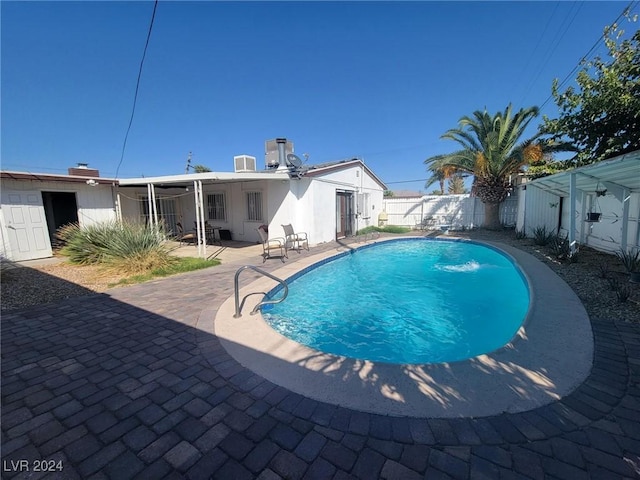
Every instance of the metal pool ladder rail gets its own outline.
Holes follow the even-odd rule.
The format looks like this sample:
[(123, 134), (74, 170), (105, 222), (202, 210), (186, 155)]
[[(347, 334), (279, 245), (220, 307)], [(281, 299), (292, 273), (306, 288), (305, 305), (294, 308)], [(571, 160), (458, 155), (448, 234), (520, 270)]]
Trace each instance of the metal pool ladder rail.
[(278, 304), (285, 300), (288, 294), (288, 287), (285, 281), (253, 265), (244, 265), (237, 270), (235, 274), (234, 281), (235, 309), (234, 319), (241, 317), (241, 311), (247, 298), (251, 295), (260, 294), (266, 295), (266, 292), (255, 292), (247, 294), (242, 300), (242, 302), (239, 301), (239, 276), (242, 271), (249, 269), (253, 270), (273, 280), (278, 282), (283, 286), (284, 292), (282, 298), (275, 300), (266, 300), (258, 303), (250, 313), (252, 315), (258, 312), (263, 305), (274, 304)]

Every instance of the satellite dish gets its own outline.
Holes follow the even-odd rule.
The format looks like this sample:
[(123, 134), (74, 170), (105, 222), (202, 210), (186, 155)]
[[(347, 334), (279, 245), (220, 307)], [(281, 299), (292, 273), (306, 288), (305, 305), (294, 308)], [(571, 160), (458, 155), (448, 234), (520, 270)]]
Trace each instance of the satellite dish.
[(295, 168), (299, 168), (302, 166), (303, 162), (298, 156), (292, 153), (288, 153), (286, 157), (287, 163), (291, 166)]

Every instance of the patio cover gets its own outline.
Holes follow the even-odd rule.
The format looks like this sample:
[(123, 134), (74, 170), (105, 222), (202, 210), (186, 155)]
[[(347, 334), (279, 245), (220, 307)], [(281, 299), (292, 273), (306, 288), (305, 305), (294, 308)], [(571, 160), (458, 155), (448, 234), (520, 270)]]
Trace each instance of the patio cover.
[[(198, 242), (198, 252), (200, 257), (206, 257), (204, 205), (203, 185), (244, 182), (248, 181), (269, 180), (289, 181), (291, 176), (286, 172), (272, 171), (274, 172), (211, 172), (142, 178), (122, 179), (119, 182), (120, 187), (139, 187), (146, 186), (148, 195), (150, 218), (152, 223), (157, 225), (158, 221), (155, 190), (156, 187), (193, 187), (196, 216), (196, 230)], [(118, 217), (122, 217), (120, 210), (120, 199), (118, 193)]]
[[(524, 185), (536, 187), (562, 197), (569, 197), (571, 212), (576, 210), (576, 199), (578, 192), (582, 192), (595, 194), (596, 189), (605, 188), (613, 193), (622, 203), (622, 248), (626, 250), (626, 244), (629, 214), (629, 205), (630, 193), (640, 193), (640, 149), (629, 153), (590, 165), (559, 173), (531, 181)], [(573, 251), (575, 250), (576, 220), (575, 214), (570, 216), (569, 240)]]

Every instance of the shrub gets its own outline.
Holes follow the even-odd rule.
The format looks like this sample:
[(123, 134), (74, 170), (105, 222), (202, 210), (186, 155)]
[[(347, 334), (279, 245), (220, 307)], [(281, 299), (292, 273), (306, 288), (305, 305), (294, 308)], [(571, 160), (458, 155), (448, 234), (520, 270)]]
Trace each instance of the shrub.
[(526, 231), (524, 228), (520, 230), (515, 229), (515, 238), (519, 240), (522, 240), (527, 238)]
[(81, 227), (76, 224), (67, 225), (58, 231), (58, 238), (65, 244), (60, 252), (68, 257), (70, 262), (77, 264), (98, 264), (128, 274), (137, 274), (171, 265), (175, 260), (163, 244), (164, 234), (162, 229), (138, 223), (112, 221)]
[(411, 231), (411, 229), (407, 227), (398, 226), (392, 225), (388, 225), (383, 227), (369, 226), (357, 231), (355, 235), (361, 235), (374, 232), (380, 232), (400, 234), (406, 233)]
[(631, 295), (631, 288), (627, 285), (623, 285), (625, 286), (620, 286), (616, 292), (616, 294), (617, 298), (620, 303), (623, 303), (627, 301)]
[(567, 236), (555, 235), (550, 238), (549, 242), (549, 246), (553, 254), (560, 260), (564, 262), (573, 263), (577, 262), (578, 258), (578, 254), (579, 250), (576, 248), (572, 253), (570, 243)]
[(546, 225), (541, 227), (534, 228), (533, 233), (533, 237), (535, 245), (545, 246), (555, 237), (555, 233), (547, 231)]
[(621, 262), (628, 273), (640, 271), (640, 250), (636, 249), (628, 250), (621, 249), (615, 254)]
[(608, 280), (610, 290), (612, 291), (616, 291), (619, 289), (620, 285), (620, 283), (618, 279), (614, 277), (610, 277), (606, 280)]
[(598, 271), (598, 277), (604, 279), (608, 279), (610, 275), (611, 271), (609, 263), (602, 261), (597, 265)]

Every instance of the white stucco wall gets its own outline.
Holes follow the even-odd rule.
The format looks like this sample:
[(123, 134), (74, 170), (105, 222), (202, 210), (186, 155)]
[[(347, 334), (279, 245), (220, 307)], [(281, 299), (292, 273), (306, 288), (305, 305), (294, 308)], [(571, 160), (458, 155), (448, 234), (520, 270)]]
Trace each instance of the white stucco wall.
[[(367, 172), (361, 165), (356, 164), (345, 169), (326, 173), (320, 176), (309, 177), (310, 186), (304, 196), (304, 200), (298, 204), (298, 216), (302, 224), (309, 225), (310, 243), (315, 244), (336, 240), (336, 196), (338, 191), (344, 191), (353, 193), (355, 219), (353, 229), (353, 234), (368, 226), (378, 226), (378, 216), (381, 212), (383, 207), (383, 189)], [(358, 211), (357, 193), (369, 193), (369, 206), (366, 211)]]
[[(78, 221), (81, 225), (87, 225), (116, 218), (112, 185), (98, 185), (92, 186), (79, 182), (65, 182), (9, 179), (3, 178), (1, 184), (3, 203), (11, 192), (21, 193), (34, 192), (39, 199), (39, 205), (31, 205), (32, 213), (46, 220), (45, 208), (42, 204), (42, 192), (61, 192), (74, 193), (76, 198)], [(0, 228), (2, 243), (1, 249), (3, 255), (10, 259), (24, 260), (28, 259), (45, 258), (52, 255), (51, 247), (47, 233), (46, 238), (33, 240), (29, 234), (20, 241), (18, 248), (7, 229), (7, 220), (5, 212), (9, 205), (3, 204), (0, 216)], [(21, 250), (18, 255), (17, 248)]]

